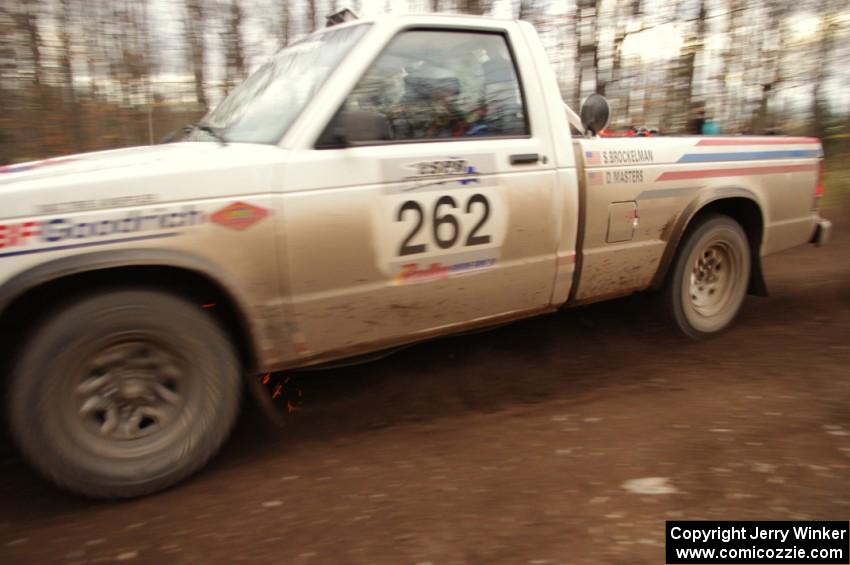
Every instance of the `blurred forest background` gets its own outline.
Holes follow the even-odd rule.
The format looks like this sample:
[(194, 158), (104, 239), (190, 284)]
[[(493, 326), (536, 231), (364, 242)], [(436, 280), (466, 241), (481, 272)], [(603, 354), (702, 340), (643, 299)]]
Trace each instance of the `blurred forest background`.
[(701, 102), (724, 133), (810, 134), (823, 138), (834, 170), (850, 156), (850, 4), (845, 0), (369, 0), (341, 2), (329, 0), (5, 0), (0, 10), (0, 165), (77, 152), (160, 142), (170, 132), (199, 119), (252, 70), (280, 48), (325, 24), (325, 16), (347, 6), (365, 18), (387, 12), (455, 12), (524, 19), (532, 23), (541, 35), (558, 74), (563, 98), (577, 110), (580, 100), (596, 91), (611, 101), (615, 129), (635, 125), (661, 129), (662, 133), (683, 132), (692, 102)]

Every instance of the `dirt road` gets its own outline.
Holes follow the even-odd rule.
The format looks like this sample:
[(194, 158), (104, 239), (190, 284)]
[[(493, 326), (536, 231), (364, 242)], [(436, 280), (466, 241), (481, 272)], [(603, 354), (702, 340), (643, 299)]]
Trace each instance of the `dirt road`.
[(144, 563), (490, 563), (663, 564), (663, 532), (666, 519), (849, 519), (850, 508), (850, 224), (844, 222), (828, 248), (801, 248), (766, 260), (771, 299), (749, 298), (739, 323), (723, 337), (702, 344), (683, 341), (663, 325), (647, 297), (634, 297), (530, 320), (485, 333), (426, 343), (367, 366), (296, 375), (287, 390), (302, 390), (302, 404), (283, 430), (271, 430), (251, 407), (225, 450), (207, 469), (187, 483), (162, 494), (126, 503), (95, 503), (63, 494), (33, 475), (7, 444), (0, 445), (0, 563), (91, 563), (121, 561)]

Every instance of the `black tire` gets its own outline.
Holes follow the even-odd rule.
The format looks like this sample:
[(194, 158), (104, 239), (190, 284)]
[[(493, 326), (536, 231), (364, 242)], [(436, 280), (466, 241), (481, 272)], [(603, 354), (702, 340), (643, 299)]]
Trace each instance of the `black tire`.
[(167, 488), (197, 471), (217, 452), (230, 433), (238, 414), (242, 389), (239, 366), (233, 346), (220, 326), (197, 306), (170, 294), (148, 290), (115, 290), (79, 299), (55, 312), (37, 328), (12, 367), (9, 395), (12, 436), (25, 456), (42, 474), (62, 487), (82, 495), (99, 498), (126, 498), (144, 495)]
[(749, 284), (751, 265), (751, 251), (747, 236), (740, 225), (733, 219), (724, 215), (709, 215), (699, 220), (688, 232), (678, 252), (663, 294), (664, 300), (673, 321), (680, 331), (691, 339), (704, 339), (720, 333), (732, 324), (740, 311)]

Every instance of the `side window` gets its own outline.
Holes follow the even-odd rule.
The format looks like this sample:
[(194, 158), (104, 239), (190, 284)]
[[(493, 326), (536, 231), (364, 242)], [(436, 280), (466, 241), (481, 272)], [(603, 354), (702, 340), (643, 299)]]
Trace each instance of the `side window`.
[(389, 126), (391, 140), (401, 140), (506, 136), (523, 136), (529, 134), (518, 78), (505, 38), (500, 34), (422, 30), (404, 32), (396, 37), (372, 65), (346, 99), (343, 110), (384, 116)]

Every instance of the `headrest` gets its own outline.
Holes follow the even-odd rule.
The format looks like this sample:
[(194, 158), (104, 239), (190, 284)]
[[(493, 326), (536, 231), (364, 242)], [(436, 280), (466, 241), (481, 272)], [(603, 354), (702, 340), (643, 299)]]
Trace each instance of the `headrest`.
[(436, 78), (413, 75), (409, 75), (405, 77), (406, 89), (420, 97), (430, 97), (434, 91), (440, 90), (447, 91), (452, 95), (456, 95), (460, 93), (460, 84), (457, 78), (451, 77)]

